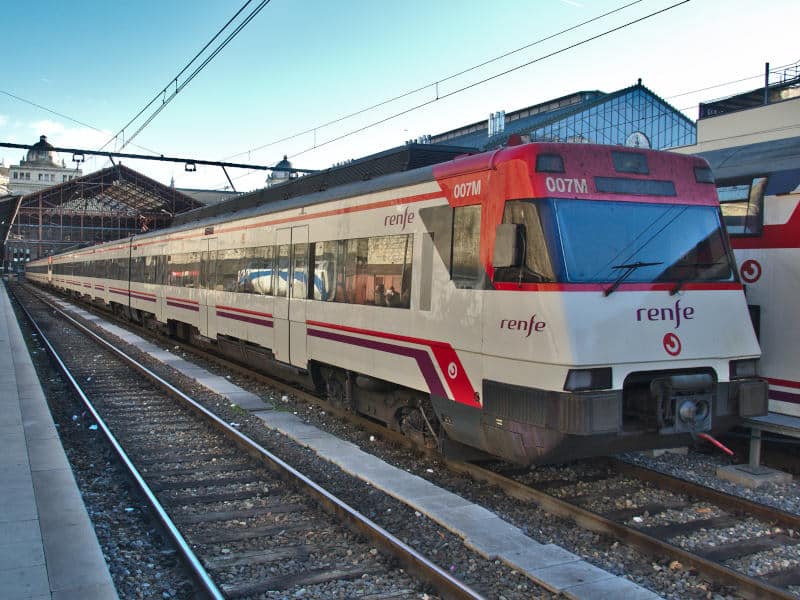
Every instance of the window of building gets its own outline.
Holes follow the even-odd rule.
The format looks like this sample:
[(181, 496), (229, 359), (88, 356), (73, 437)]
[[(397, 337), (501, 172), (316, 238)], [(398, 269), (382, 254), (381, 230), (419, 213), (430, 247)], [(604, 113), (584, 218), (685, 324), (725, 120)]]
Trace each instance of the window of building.
[(735, 181), (719, 182), (717, 189), (724, 221), (729, 235), (753, 236), (761, 234), (763, 222), (763, 199), (767, 181), (766, 177), (751, 178)]

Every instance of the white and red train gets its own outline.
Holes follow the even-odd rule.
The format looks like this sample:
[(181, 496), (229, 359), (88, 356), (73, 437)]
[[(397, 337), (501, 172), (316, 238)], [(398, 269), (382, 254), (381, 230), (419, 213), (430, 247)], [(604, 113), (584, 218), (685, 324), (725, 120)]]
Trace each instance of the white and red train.
[(475, 449), (519, 463), (543, 463), (637, 449), (686, 445), (696, 434), (722, 432), (746, 417), (767, 413), (767, 385), (755, 372), (760, 352), (721, 216), (713, 179), (705, 160), (623, 147), (538, 143), (510, 147), (276, 201), (29, 263), (27, 277), (103, 303), (135, 319), (208, 344), (264, 368), (271, 365), (300, 377), (338, 402), (416, 437), (433, 439), (446, 449)]
[(762, 351), (759, 371), (769, 382), (769, 413), (800, 418), (800, 361), (798, 355), (800, 340), (800, 312), (797, 305), (800, 294), (800, 162), (800, 136), (711, 151), (702, 155), (713, 167), (725, 223), (729, 233)]

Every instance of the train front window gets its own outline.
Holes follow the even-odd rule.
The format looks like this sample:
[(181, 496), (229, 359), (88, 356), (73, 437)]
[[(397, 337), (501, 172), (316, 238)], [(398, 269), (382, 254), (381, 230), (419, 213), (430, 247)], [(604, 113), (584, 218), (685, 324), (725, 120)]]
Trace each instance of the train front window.
[(718, 209), (714, 206), (665, 204), (557, 199), (547, 201), (551, 206), (558, 233), (558, 251), (563, 269), (563, 280), (570, 282), (616, 282), (623, 274), (626, 282), (734, 281), (735, 277), (730, 252), (723, 232)]
[(509, 223), (523, 226), (523, 241), (521, 266), (496, 268), (493, 281), (502, 282), (534, 283), (549, 282), (555, 282), (556, 278), (544, 230), (544, 224), (548, 222), (545, 214), (550, 214), (548, 208), (544, 203), (525, 201), (510, 201), (504, 206), (503, 223)]

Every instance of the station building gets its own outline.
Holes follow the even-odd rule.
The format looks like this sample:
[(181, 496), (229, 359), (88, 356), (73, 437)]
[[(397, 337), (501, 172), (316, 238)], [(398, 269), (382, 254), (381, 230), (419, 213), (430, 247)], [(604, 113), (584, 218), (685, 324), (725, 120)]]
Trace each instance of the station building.
[(440, 134), (425, 136), (419, 140), (427, 143), (469, 146), (486, 150), (503, 145), (511, 135), (518, 135), (525, 141), (570, 142), (633, 146), (660, 150), (697, 143), (695, 123), (643, 85), (640, 79), (636, 85), (610, 93), (598, 91), (582, 91), (510, 112), (499, 111), (491, 114), (488, 120), (476, 122)]
[(47, 140), (46, 135), (41, 135), (39, 141), (29, 149), (25, 159), (21, 160), (19, 165), (14, 165), (9, 168), (8, 181), (9, 193), (20, 195), (28, 194), (51, 186), (71, 180), (82, 175), (82, 171), (78, 168), (67, 168), (62, 160), (59, 165), (54, 148)]
[[(2, 245), (2, 262), (4, 272), (22, 270), (26, 262), (79, 247), (122, 238), (149, 230), (168, 227), (176, 214), (203, 206), (202, 202), (172, 187), (164, 185), (120, 163), (87, 175), (74, 176), (75, 170), (62, 174), (63, 180), (59, 183), (42, 186), (26, 193), (0, 196), (0, 241)], [(57, 161), (51, 157), (37, 162), (47, 162), (36, 173), (35, 180), (38, 184), (38, 174), (48, 172)]]

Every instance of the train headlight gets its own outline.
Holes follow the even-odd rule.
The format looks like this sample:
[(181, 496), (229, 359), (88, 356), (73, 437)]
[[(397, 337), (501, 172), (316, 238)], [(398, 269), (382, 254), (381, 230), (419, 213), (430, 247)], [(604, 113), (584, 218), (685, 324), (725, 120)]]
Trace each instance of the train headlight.
[(758, 359), (746, 359), (744, 360), (738, 360), (730, 361), (730, 379), (735, 379), (755, 377), (757, 376)]
[(599, 390), (611, 388), (612, 384), (612, 371), (610, 367), (603, 368), (581, 369), (569, 369), (564, 386), (564, 391), (578, 391)]

